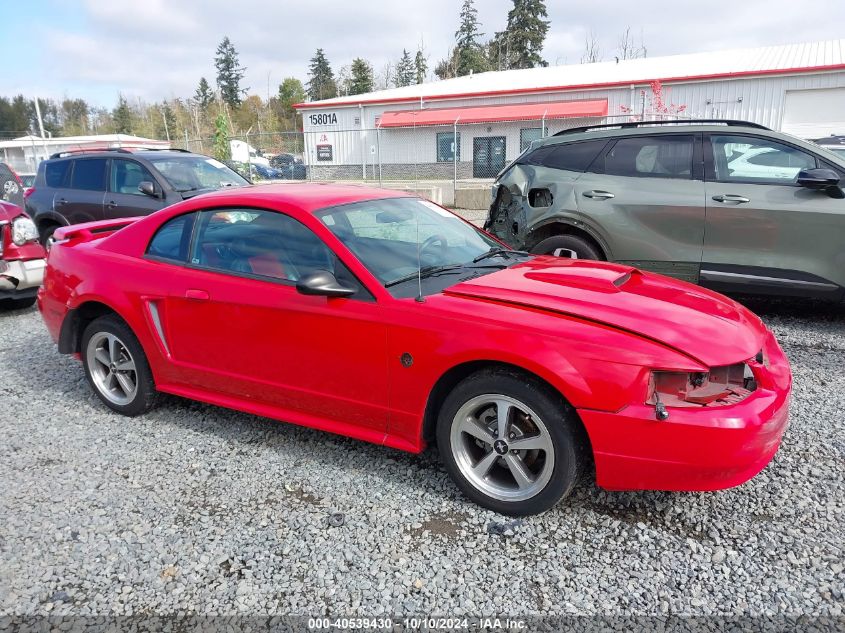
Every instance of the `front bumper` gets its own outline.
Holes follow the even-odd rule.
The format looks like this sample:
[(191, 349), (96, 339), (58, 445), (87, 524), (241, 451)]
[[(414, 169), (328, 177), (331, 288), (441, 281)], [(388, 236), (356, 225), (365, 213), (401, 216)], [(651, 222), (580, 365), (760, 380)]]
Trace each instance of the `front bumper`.
[(46, 261), (42, 258), (27, 260), (16, 260), (10, 261), (0, 260), (0, 298), (14, 298), (26, 296), (34, 296), (37, 289), (42, 283), (46, 265)]
[(788, 361), (773, 336), (768, 334), (765, 349), (769, 364), (754, 367), (758, 388), (742, 402), (724, 407), (670, 408), (670, 419), (657, 422), (652, 405), (631, 405), (616, 413), (579, 410), (594, 449), (597, 485), (610, 490), (642, 490), (705, 491), (734, 487), (751, 479), (769, 463), (777, 451), (788, 424), (788, 410), (792, 379)]

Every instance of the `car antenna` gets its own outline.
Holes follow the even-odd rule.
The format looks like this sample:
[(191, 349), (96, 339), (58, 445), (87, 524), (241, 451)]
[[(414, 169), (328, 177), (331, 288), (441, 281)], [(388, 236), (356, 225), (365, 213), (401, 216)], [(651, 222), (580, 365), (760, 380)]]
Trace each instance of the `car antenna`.
[(415, 300), (421, 303), (425, 302), (422, 292), (421, 279), (421, 255), (420, 251), (419, 228), (419, 213), (418, 210), (415, 214), (416, 222), (415, 221), (416, 229), (416, 242), (418, 266), (418, 295)]

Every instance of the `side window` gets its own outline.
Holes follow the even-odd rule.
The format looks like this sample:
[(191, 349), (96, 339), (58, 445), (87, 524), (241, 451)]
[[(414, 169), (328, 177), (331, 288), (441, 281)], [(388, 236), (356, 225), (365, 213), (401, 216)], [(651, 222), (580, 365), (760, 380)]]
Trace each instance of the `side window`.
[[(196, 266), (226, 272), (294, 282), (318, 270), (326, 270), (333, 273), (339, 279), (354, 278), (331, 250), (312, 231), (296, 220), (282, 213), (250, 209), (205, 210), (199, 214), (197, 233), (191, 256), (191, 263)], [(355, 285), (361, 287), (356, 280)]]
[(692, 174), (692, 164), (694, 137), (681, 135), (659, 135), (648, 137), (628, 137), (619, 139), (605, 156), (600, 172), (610, 175), (636, 177), (690, 179)]
[(89, 158), (91, 159), (77, 159), (73, 161), (74, 165), (71, 180), (71, 188), (93, 191), (106, 191), (106, 175), (107, 159)]
[(537, 140), (542, 138), (542, 127), (536, 127), (534, 128), (526, 128), (520, 129), (520, 152), (525, 151), (533, 141)]
[(47, 187), (57, 188), (65, 186), (68, 169), (72, 162), (65, 159), (53, 162), (47, 162), (45, 166), (45, 183)]
[(196, 213), (188, 213), (171, 219), (161, 226), (154, 235), (149, 244), (147, 254), (155, 257), (182, 262), (186, 262), (188, 258), (188, 253), (190, 246), (192, 231)]
[(772, 183), (789, 184), (794, 183), (800, 170), (816, 168), (816, 159), (810, 154), (785, 144), (761, 137), (722, 135), (711, 135), (710, 139), (713, 155), (713, 162), (716, 180), (722, 182)]
[(436, 133), (436, 156), (438, 162), (451, 162), (455, 160), (455, 152), (457, 152), (457, 160), (460, 160), (460, 147), (461, 137), (459, 131), (456, 136), (453, 132)]
[(113, 159), (110, 180), (110, 192), (143, 196), (144, 194), (138, 188), (141, 182), (146, 181), (155, 183), (155, 179), (145, 167), (138, 162), (124, 159)]
[(554, 150), (543, 158), (542, 164), (547, 167), (578, 172), (585, 172), (601, 152), (607, 146), (607, 139), (603, 140), (589, 141), (575, 143), (571, 143), (555, 146)]

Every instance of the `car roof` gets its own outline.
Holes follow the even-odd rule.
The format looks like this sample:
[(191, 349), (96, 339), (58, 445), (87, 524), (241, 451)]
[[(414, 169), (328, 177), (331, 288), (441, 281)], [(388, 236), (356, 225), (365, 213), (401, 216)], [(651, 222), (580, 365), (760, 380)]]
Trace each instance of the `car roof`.
[(579, 129), (568, 134), (565, 130), (557, 135), (550, 136), (536, 142), (531, 148), (588, 140), (620, 138), (630, 136), (642, 136), (646, 135), (712, 133), (731, 135), (751, 134), (757, 136), (767, 137), (801, 147), (809, 151), (818, 151), (820, 146), (816, 143), (752, 123), (745, 125), (738, 121), (731, 121), (729, 125), (717, 123), (673, 121), (671, 122), (656, 122), (651, 126), (647, 121), (635, 127), (598, 127), (590, 129)]
[(226, 188), (198, 196), (192, 200), (202, 200), (204, 205), (210, 202), (226, 206), (231, 205), (248, 205), (276, 207), (285, 206), (297, 208), (307, 213), (311, 213), (327, 207), (365, 201), (389, 198), (415, 197), (411, 194), (400, 190), (383, 189), (361, 185), (341, 185), (329, 183), (300, 183), (294, 184), (279, 183)]

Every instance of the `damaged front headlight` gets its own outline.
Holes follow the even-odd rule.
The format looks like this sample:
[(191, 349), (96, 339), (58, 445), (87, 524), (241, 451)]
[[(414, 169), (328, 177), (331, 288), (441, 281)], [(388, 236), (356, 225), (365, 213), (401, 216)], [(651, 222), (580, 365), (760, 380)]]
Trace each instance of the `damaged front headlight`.
[[(665, 411), (665, 407), (695, 407), (724, 406), (740, 402), (756, 389), (753, 371), (745, 362), (728, 366), (714, 367), (707, 372), (687, 372), (653, 371), (649, 380), (647, 404), (655, 405), (656, 409)], [(666, 418), (658, 415), (658, 419), (667, 419)]]
[(12, 221), (12, 241), (16, 246), (21, 246), (28, 242), (38, 240), (38, 232), (35, 224), (29, 217), (19, 216)]

